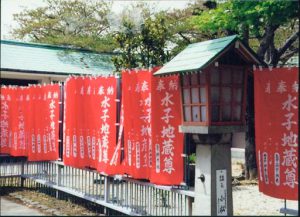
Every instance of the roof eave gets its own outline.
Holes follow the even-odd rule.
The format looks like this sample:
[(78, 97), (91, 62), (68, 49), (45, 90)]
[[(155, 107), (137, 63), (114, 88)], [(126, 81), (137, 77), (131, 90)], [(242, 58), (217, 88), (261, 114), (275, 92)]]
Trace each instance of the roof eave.
[(101, 52), (95, 51), (88, 49), (83, 48), (66, 46), (60, 45), (56, 45), (40, 43), (27, 42), (8, 40), (0, 40), (1, 44), (17, 46), (27, 47), (31, 47), (45, 49), (64, 50), (66, 51), (84, 53), (99, 54), (112, 56), (122, 54), (119, 52), (111, 52), (105, 51)]
[(264, 61), (260, 59), (250, 47), (246, 45), (237, 37), (236, 37), (226, 46), (220, 51), (213, 56), (212, 58), (199, 68), (186, 70), (177, 71), (158, 73), (159, 72), (154, 73), (154, 76), (165, 76), (170, 75), (183, 73), (188, 72), (197, 71), (201, 71), (219, 58), (230, 49), (234, 46), (237, 41), (241, 46), (243, 46), (245, 51), (248, 53), (252, 60), (254, 62), (259, 65), (266, 67), (267, 65)]
[(25, 73), (32, 73), (48, 75), (60, 75), (64, 76), (73, 75), (95, 75), (92, 73), (75, 73), (61, 72), (45, 71), (29, 70), (14, 69), (10, 68), (0, 68), (0, 71), (16, 72)]
[(213, 56), (210, 60), (200, 67), (195, 69), (191, 69), (178, 71), (161, 73), (154, 73), (154, 76), (164, 76), (172, 74), (177, 74), (186, 72), (195, 71), (199, 71), (205, 68), (217, 59), (233, 45), (238, 39), (236, 36), (233, 40), (220, 51)]

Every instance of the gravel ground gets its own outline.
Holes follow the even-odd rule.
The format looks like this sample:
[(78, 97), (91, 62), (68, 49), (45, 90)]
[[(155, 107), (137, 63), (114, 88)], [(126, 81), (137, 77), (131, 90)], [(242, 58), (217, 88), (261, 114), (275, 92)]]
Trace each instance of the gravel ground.
[[(257, 180), (249, 181), (244, 180), (242, 181), (237, 181), (238, 186), (233, 186), (233, 203), (234, 215), (251, 216), (271, 216), (269, 215), (278, 216), (285, 216), (279, 212), (281, 210), (279, 209), (284, 207), (284, 200), (271, 197), (259, 192), (258, 187)], [(244, 159), (233, 159), (232, 164), (232, 173), (233, 177), (240, 177), (244, 168)], [(287, 208), (293, 209), (295, 210), (299, 210), (298, 205), (298, 201), (292, 201), (288, 200), (287, 203)]]
[[(234, 215), (242, 215), (247, 216), (252, 215), (256, 216), (271, 215), (284, 216), (279, 212), (280, 208), (284, 208), (284, 200), (275, 198), (265, 195), (259, 191), (257, 185), (242, 185), (233, 187), (233, 201)], [(295, 209), (298, 210), (298, 201), (287, 201), (287, 208)]]

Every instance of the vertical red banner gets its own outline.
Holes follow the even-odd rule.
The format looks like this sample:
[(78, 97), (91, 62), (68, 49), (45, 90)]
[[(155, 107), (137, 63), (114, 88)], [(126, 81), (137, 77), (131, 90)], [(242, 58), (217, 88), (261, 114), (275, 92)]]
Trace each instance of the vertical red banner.
[(155, 69), (150, 71), (146, 70), (134, 71), (124, 71), (122, 74), (123, 83), (122, 96), (124, 100), (124, 151), (125, 155), (124, 164), (124, 172), (137, 179), (149, 179), (152, 183), (164, 185), (180, 185), (183, 181), (183, 160), (182, 156), (183, 150), (183, 134), (179, 133), (178, 128), (181, 123), (181, 98), (179, 80), (179, 76), (162, 77), (164, 78), (152, 77)]
[(57, 160), (59, 157), (58, 143), (59, 135), (59, 104), (60, 88), (58, 84), (53, 85), (37, 86), (29, 88), (30, 110), (28, 115), (31, 121), (29, 132), (30, 130), (28, 149), (28, 161), (36, 161)]
[(11, 129), (10, 131), (11, 124), (10, 122), (11, 118), (11, 97), (12, 99), (11, 92), (12, 92), (11, 89), (5, 86), (1, 86), (1, 138), (0, 145), (1, 143), (0, 149), (0, 153), (3, 154), (8, 154), (11, 152), (10, 151), (11, 141), (10, 135)]
[(27, 118), (29, 103), (26, 99), (26, 93), (28, 92), (28, 88), (20, 87), (16, 87), (11, 91), (13, 91), (12, 96), (11, 106), (12, 110), (11, 119), (11, 127), (12, 143), (12, 147), (9, 153), (13, 156), (27, 156), (27, 152), (28, 138), (27, 140), (28, 125), (30, 120)]
[(256, 153), (258, 166), (259, 180), (259, 190), (264, 193), (273, 197), (291, 200), (298, 200), (298, 112), (299, 100), (298, 96), (299, 82), (298, 77), (299, 75), (298, 68), (278, 68), (271, 71), (268, 69), (254, 71), (255, 97), (255, 125)]
[(10, 111), (9, 126), (10, 124), (9, 131), (9, 144), (8, 142), (10, 149), (10, 155), (17, 156), (18, 156), (18, 108), (18, 100), (17, 102), (18, 95), (18, 91), (17, 87), (13, 87), (11, 88), (10, 89), (10, 99), (11, 97), (10, 104)]
[[(116, 120), (117, 112), (116, 114), (117, 108), (116, 104), (117, 102), (117, 79), (114, 77), (109, 77), (107, 78), (103, 78), (99, 80), (98, 90), (100, 98), (98, 107), (100, 110), (100, 117), (99, 115), (100, 125), (99, 143), (98, 150), (99, 150), (98, 157), (98, 162), (97, 169), (99, 172), (103, 172), (109, 175), (114, 175), (117, 173), (119, 165), (118, 160), (116, 159), (115, 152), (117, 149), (117, 141)], [(116, 163), (112, 162), (116, 160)]]
[(75, 77), (67, 79), (65, 87), (65, 99), (64, 130), (64, 164), (81, 168), (88, 167), (96, 169), (101, 172), (111, 175), (116, 173), (116, 170), (119, 165), (114, 163), (116, 144), (116, 114), (117, 82), (117, 78), (113, 77)]
[(153, 99), (152, 104), (152, 149), (153, 163), (150, 181), (155, 184), (172, 185), (180, 185), (183, 181), (183, 156), (182, 158), (184, 143), (183, 134), (179, 132), (179, 126), (181, 123), (181, 105), (180, 82), (179, 76), (160, 77), (154, 77), (152, 85), (152, 95)]
[(77, 93), (77, 84), (75, 78), (72, 79), (68, 78), (65, 83), (64, 90), (64, 108), (63, 139), (63, 161), (65, 165), (72, 166), (80, 168), (84, 168), (84, 146), (83, 135), (80, 135), (78, 141), (78, 146), (76, 142), (77, 136), (75, 131), (75, 138), (74, 149), (71, 154), (71, 140), (75, 130), (74, 127), (76, 127), (76, 118), (81, 124), (82, 122), (79, 118), (83, 116), (75, 116), (77, 113), (77, 106), (79, 105), (78, 101), (78, 97), (74, 97)]
[(152, 153), (151, 148), (152, 148), (151, 135), (151, 88), (152, 72), (147, 70), (136, 71), (132, 70), (133, 71), (126, 71), (122, 73), (123, 86), (122, 90), (122, 94), (124, 101), (124, 147), (125, 151), (124, 172), (137, 179), (150, 179), (150, 169), (152, 165), (152, 161), (151, 157)]

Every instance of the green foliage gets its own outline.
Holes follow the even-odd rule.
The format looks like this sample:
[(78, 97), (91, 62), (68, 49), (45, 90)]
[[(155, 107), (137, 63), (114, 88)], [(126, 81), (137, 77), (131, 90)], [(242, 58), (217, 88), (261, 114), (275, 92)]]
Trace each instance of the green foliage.
[(15, 15), (15, 20), (19, 23), (19, 27), (13, 31), (14, 38), (25, 39), (35, 42), (52, 44), (83, 48), (101, 52), (106, 51), (115, 51), (120, 54), (112, 58), (118, 72), (122, 68), (149, 67), (163, 64), (183, 49), (190, 43), (202, 40), (209, 39), (210, 35), (193, 28), (192, 23), (187, 19), (191, 16), (207, 9), (201, 0), (191, 4), (186, 9), (158, 12), (153, 3), (148, 5), (144, 3), (132, 4), (120, 14), (114, 14), (111, 10), (111, 5), (106, 1), (60, 0), (48, 1), (46, 7), (41, 7), (31, 10), (27, 10)]
[(108, 34), (109, 23), (106, 17), (110, 10), (110, 5), (105, 1), (98, 1), (62, 0), (48, 0), (46, 6), (30, 10), (24, 10), (23, 12), (14, 15), (14, 19), (19, 23), (20, 27), (16, 29), (12, 32), (15, 37), (21, 39), (29, 39), (30, 41), (42, 43), (70, 46), (88, 49), (98, 51), (112, 51), (115, 47), (112, 36)]
[(279, 1), (275, 0), (259, 1), (249, 1), (235, 0), (231, 0), (224, 3), (219, 3), (216, 9), (203, 12), (200, 16), (193, 17), (192, 19), (194, 24), (200, 29), (204, 31), (215, 32), (232, 32), (240, 34), (241, 37), (243, 37), (244, 26), (248, 26), (251, 35), (257, 38), (261, 38), (264, 32), (264, 28), (268, 25), (283, 25), (290, 21), (293, 19), (297, 18), (298, 12), (298, 3), (294, 1)]
[[(298, 17), (299, 9), (299, 4), (295, 1), (279, 1), (275, 0), (257, 1), (229, 0), (223, 3), (219, 3), (215, 9), (202, 12), (201, 14), (190, 19), (194, 26), (199, 30), (208, 32), (215, 35), (217, 37), (224, 35), (239, 34), (242, 39), (245, 43), (250, 44), (261, 58), (264, 58), (266, 62), (276, 65), (281, 58), (282, 60), (300, 51), (296, 44), (297, 40), (297, 33), (299, 26), (299, 21)], [(292, 38), (292, 43), (284, 45), (291, 36)]]
[(127, 9), (127, 13), (125, 13), (119, 22), (119, 25), (114, 36), (118, 48), (121, 54), (113, 59), (117, 71), (119, 71), (123, 68), (132, 68), (141, 67), (145, 68), (162, 65), (176, 55), (190, 43), (199, 41), (209, 39), (211, 35), (197, 29), (195, 29), (189, 19), (194, 13), (198, 13), (201, 11), (207, 10), (202, 1), (196, 1), (195, 3), (191, 4), (186, 8), (181, 10), (175, 10), (152, 13), (149, 7), (144, 4), (133, 5), (131, 9)]
[(121, 54), (112, 58), (118, 72), (122, 68), (131, 68), (142, 67), (147, 68), (153, 66), (161, 65), (167, 61), (169, 57), (167, 49), (167, 42), (170, 37), (170, 33), (167, 26), (165, 18), (162, 13), (153, 15), (153, 17), (146, 17), (138, 28), (132, 20), (123, 18), (122, 23), (122, 31), (118, 31), (114, 36), (115, 41), (118, 43), (119, 50)]
[(111, 5), (108, 1), (59, 0), (48, 1), (46, 6), (31, 10), (27, 10), (15, 15), (15, 20), (19, 23), (19, 27), (12, 32), (15, 37), (21, 39), (27, 39), (34, 42), (62, 45), (83, 48), (101, 52), (106, 51), (110, 52), (116, 51), (120, 54), (112, 59), (118, 72), (124, 68), (146, 67), (164, 64), (188, 45), (192, 43), (233, 34), (237, 34), (256, 51), (260, 57), (264, 58), (268, 62), (276, 64), (279, 60), (283, 62), (299, 50), (296, 44), (298, 40), (292, 39), (289, 44), (285, 42), (293, 35), (299, 26), (298, 19), (298, 3), (294, 1), (279, 1), (275, 0), (257, 1), (231, 0), (220, 3), (198, 0), (190, 4), (184, 9), (160, 12), (153, 12), (149, 5), (142, 3), (132, 5), (119, 14), (112, 14)]
[(197, 154), (193, 153), (188, 156), (189, 162), (190, 163), (195, 164), (196, 162), (196, 155)]

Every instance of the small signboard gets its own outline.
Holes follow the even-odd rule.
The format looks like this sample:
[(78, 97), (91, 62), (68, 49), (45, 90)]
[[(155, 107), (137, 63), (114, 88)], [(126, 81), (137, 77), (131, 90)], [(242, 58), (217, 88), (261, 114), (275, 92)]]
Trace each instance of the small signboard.
[(224, 170), (216, 170), (216, 192), (217, 212), (217, 216), (227, 216), (227, 182), (226, 169), (222, 169)]

